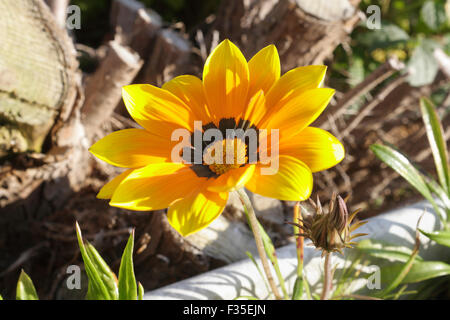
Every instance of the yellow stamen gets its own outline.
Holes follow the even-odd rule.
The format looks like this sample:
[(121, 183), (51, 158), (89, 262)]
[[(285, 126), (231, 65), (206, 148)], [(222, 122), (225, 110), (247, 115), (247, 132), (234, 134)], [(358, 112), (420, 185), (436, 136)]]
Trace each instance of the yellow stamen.
[(204, 158), (204, 163), (215, 173), (219, 175), (223, 174), (227, 172), (232, 169), (237, 169), (243, 164), (247, 162), (247, 147), (245, 143), (240, 139), (235, 138), (233, 139), (227, 139), (214, 142), (206, 151)]

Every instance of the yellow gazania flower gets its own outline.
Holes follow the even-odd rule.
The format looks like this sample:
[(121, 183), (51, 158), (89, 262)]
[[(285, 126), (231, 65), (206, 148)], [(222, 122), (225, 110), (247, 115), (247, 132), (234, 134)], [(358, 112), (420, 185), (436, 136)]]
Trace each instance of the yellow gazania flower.
[[(244, 187), (257, 194), (282, 200), (303, 201), (311, 195), (313, 181), (312, 173), (330, 168), (340, 162), (344, 156), (344, 148), (336, 138), (324, 130), (308, 126), (320, 115), (334, 94), (334, 90), (320, 87), (326, 72), (326, 66), (309, 66), (296, 68), (280, 77), (280, 62), (276, 47), (271, 45), (261, 50), (248, 63), (238, 48), (230, 40), (225, 40), (210, 54), (204, 66), (203, 80), (191, 75), (179, 76), (164, 84), (162, 89), (145, 83), (123, 87), (123, 99), (130, 114), (144, 129), (127, 129), (114, 132), (93, 145), (90, 150), (95, 156), (113, 165), (128, 169), (105, 185), (98, 194), (98, 198), (111, 200), (109, 205), (139, 211), (148, 211), (168, 208), (168, 218), (172, 226), (184, 236), (191, 234), (207, 226), (223, 212), (230, 191)], [(279, 141), (278, 170), (269, 175), (263, 174), (261, 169), (270, 167), (262, 162), (237, 164), (217, 164), (213, 163), (189, 164), (172, 161), (171, 152), (179, 142), (171, 139), (175, 129), (185, 129), (194, 134), (194, 121), (201, 121), (204, 128), (218, 128), (222, 131), (235, 128), (279, 129)], [(236, 143), (237, 154), (244, 154), (247, 161), (248, 150), (245, 143)], [(209, 146), (199, 151), (207, 153)]]

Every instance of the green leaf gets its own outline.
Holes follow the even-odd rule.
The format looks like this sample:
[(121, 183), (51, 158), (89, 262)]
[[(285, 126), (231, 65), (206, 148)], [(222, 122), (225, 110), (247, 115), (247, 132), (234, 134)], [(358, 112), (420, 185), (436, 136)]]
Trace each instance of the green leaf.
[(393, 46), (398, 44), (403, 43), (409, 40), (409, 36), (403, 29), (392, 23), (382, 22), (381, 28), (367, 33), (360, 34), (357, 40), (364, 45), (372, 49), (385, 48)]
[(379, 144), (375, 144), (370, 147), (377, 157), (393, 169), (412, 185), (421, 195), (431, 203), (436, 213), (440, 215), (441, 219), (444, 221), (441, 211), (437, 205), (427, 185), (421, 175), (418, 171), (404, 155), (397, 151), (387, 146), (377, 145)]
[(256, 297), (252, 296), (248, 296), (242, 295), (244, 296), (239, 296), (231, 300), (247, 299), (245, 300), (261, 300)]
[(143, 300), (144, 296), (144, 289), (141, 283), (139, 281), (138, 286), (138, 300)]
[(89, 280), (88, 287), (88, 291), (85, 299), (92, 300), (114, 300), (115, 294), (111, 291), (105, 283), (101, 275), (101, 271), (91, 259), (91, 257), (83, 242), (81, 231), (77, 222), (76, 225), (76, 231), (81, 254), (85, 265), (85, 269)]
[[(415, 262), (415, 259), (418, 255), (420, 243), (419, 240), (418, 232), (416, 229), (416, 244), (409, 259), (405, 263), (401, 264), (399, 269), (389, 272), (387, 270), (387, 274), (393, 276), (390, 282), (388, 282), (388, 286), (377, 295), (381, 298), (385, 296), (397, 288), (400, 284), (404, 283), (405, 279), (410, 272)], [(382, 275), (382, 282), (383, 280), (383, 273), (387, 269), (383, 268)], [(420, 218), (419, 220), (418, 224), (420, 222)]]
[(137, 300), (137, 286), (135, 277), (134, 273), (133, 260), (134, 232), (134, 229), (129, 238), (125, 249), (123, 254), (119, 271), (119, 300)]
[(349, 77), (348, 81), (351, 87), (353, 87), (357, 85), (363, 81), (365, 77), (364, 61), (361, 57), (355, 56), (357, 57), (353, 57), (352, 61), (348, 69)]
[(433, 31), (437, 31), (446, 25), (447, 19), (445, 9), (445, 5), (441, 1), (435, 0), (428, 0), (423, 5), (420, 13), (422, 21)]
[(257, 268), (258, 272), (264, 283), (268, 292), (270, 292), (269, 284), (268, 284), (263, 272), (262, 271), (261, 269), (254, 258), (251, 252), (247, 251), (246, 250), (246, 254), (255, 266)]
[[(409, 272), (401, 282), (403, 284), (414, 283), (430, 279), (447, 275), (450, 275), (450, 265), (440, 261), (418, 261), (413, 264)], [(396, 264), (394, 265), (387, 266), (382, 269), (382, 279), (381, 279), (383, 283), (391, 283), (395, 277), (401, 270), (403, 268), (403, 264)]]
[(442, 203), (445, 208), (445, 211), (447, 215), (447, 217), (450, 217), (450, 199), (440, 185), (434, 180), (428, 176), (423, 176), (430, 191), (436, 195), (440, 199)]
[(0, 301), (3, 300), (2, 296), (0, 294)]
[(410, 60), (407, 65), (409, 73), (408, 81), (411, 86), (420, 86), (427, 85), (433, 82), (438, 72), (439, 68), (438, 64), (436, 60), (433, 55), (433, 52), (437, 45), (436, 42), (429, 39), (423, 39), (420, 43), (414, 50)]
[[(278, 279), (281, 288), (283, 292), (284, 298), (288, 299), (288, 294), (286, 289), (285, 282), (280, 270), (278, 260), (276, 254), (275, 248), (272, 241), (259, 221), (257, 221), (258, 225), (265, 252), (272, 264)], [(251, 206), (251, 202), (248, 196), (244, 190), (238, 190), (238, 193), (241, 199), (246, 216), (249, 227), (252, 229), (252, 224), (250, 223), (250, 219), (248, 209), (245, 203), (248, 202), (248, 205)]]
[(450, 231), (443, 230), (430, 233), (428, 233), (424, 231), (419, 229), (419, 231), (430, 239), (441, 245), (443, 245), (449, 247), (450, 247)]
[[(390, 260), (402, 262), (407, 262), (414, 251), (406, 247), (402, 246), (398, 246), (368, 239), (363, 239), (358, 244), (357, 249), (375, 258), (385, 259)], [(423, 259), (419, 256), (417, 256), (416, 259), (422, 261)]]
[(450, 173), (448, 163), (448, 154), (446, 145), (446, 141), (443, 135), (443, 129), (432, 102), (426, 98), (421, 98), (420, 103), (420, 107), (424, 124), (425, 124), (426, 131), (433, 156), (436, 168), (440, 183), (448, 195), (450, 195)]
[(38, 300), (38, 296), (32, 281), (28, 275), (22, 270), (17, 284), (16, 295), (16, 299), (19, 300)]
[(303, 293), (304, 281), (303, 276), (297, 276), (294, 286), (292, 298), (292, 300), (301, 300)]
[(92, 263), (99, 274), (102, 281), (107, 289), (113, 300), (118, 300), (118, 291), (117, 278), (110, 268), (100, 255), (93, 245), (87, 242), (85, 245), (86, 251)]

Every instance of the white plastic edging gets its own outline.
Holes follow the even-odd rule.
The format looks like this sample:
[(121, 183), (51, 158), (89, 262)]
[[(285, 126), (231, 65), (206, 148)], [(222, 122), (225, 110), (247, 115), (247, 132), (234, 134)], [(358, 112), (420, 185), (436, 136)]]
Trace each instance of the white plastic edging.
[[(246, 259), (170, 285), (148, 292), (144, 296), (144, 300), (222, 300), (231, 300), (241, 296), (253, 296), (263, 299), (268, 298), (268, 290), (255, 266), (250, 260)], [(419, 218), (423, 214), (422, 220), (420, 224), (421, 229), (428, 232), (439, 229), (441, 224), (437, 216), (428, 202), (424, 201), (416, 204), (391, 211), (369, 219), (367, 224), (359, 228), (357, 232), (368, 233), (369, 235), (358, 239), (369, 238), (375, 240), (381, 240), (386, 242), (411, 248), (414, 246), (416, 225)], [(323, 263), (320, 256), (320, 252), (309, 246), (305, 246), (304, 271), (313, 292), (321, 288)], [(276, 250), (282, 274), (286, 282), (288, 292), (292, 292), (297, 264), (295, 245), (291, 244)], [(433, 243), (421, 234), (421, 246), (420, 255), (426, 260), (441, 260), (443, 252), (446, 248)], [(333, 254), (333, 262), (339, 264), (350, 263), (338, 254)], [(356, 290), (366, 285), (367, 279), (361, 279), (352, 284)], [(259, 258), (256, 262), (260, 265)]]

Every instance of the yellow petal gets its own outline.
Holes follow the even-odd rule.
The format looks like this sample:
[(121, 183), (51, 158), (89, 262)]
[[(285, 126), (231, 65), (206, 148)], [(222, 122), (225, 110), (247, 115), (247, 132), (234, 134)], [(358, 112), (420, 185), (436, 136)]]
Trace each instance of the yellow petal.
[(214, 192), (229, 192), (238, 189), (242, 188), (251, 178), (255, 170), (256, 165), (251, 164), (235, 169), (233, 169), (223, 174), (216, 178), (211, 179), (206, 190)]
[(249, 74), (247, 61), (239, 49), (230, 40), (223, 40), (213, 51), (208, 58), (205, 64), (203, 74), (203, 81), (208, 107), (218, 126), (220, 119), (233, 118), (237, 115), (241, 114), (246, 107), (249, 84)]
[(207, 109), (206, 99), (204, 94), (204, 90), (202, 81), (198, 78), (194, 76), (190, 75), (183, 75), (175, 78), (165, 83), (162, 88), (169, 91), (180, 99), (188, 106), (189, 106), (199, 120), (206, 124), (212, 121), (212, 120)]
[(147, 211), (164, 209), (168, 207), (175, 201), (187, 195), (195, 188), (206, 182), (206, 178), (199, 178), (187, 165), (172, 163), (162, 163), (158, 164), (152, 164), (142, 168), (134, 170), (131, 174), (122, 181), (115, 191), (109, 205), (139, 211)]
[[(278, 157), (278, 170), (273, 169), (269, 169), (270, 165), (258, 165), (250, 181), (246, 184), (246, 188), (253, 192), (261, 195), (267, 197), (275, 198), (280, 200), (291, 201), (302, 201), (308, 199), (311, 193), (313, 185), (313, 179), (311, 171), (306, 164), (295, 158), (283, 155)], [(265, 167), (272, 175), (266, 174), (268, 173), (260, 170)]]
[(102, 187), (97, 196), (98, 199), (111, 199), (112, 196), (114, 192), (118, 186), (132, 171), (133, 173), (133, 169), (128, 169), (114, 178)]
[(123, 87), (122, 93), (124, 102), (128, 111), (135, 121), (151, 133), (164, 137), (170, 137), (174, 130), (180, 128), (185, 128), (192, 132), (194, 124), (195, 116), (188, 106), (184, 102), (168, 91), (146, 84), (136, 84)]
[(200, 192), (194, 192), (189, 196), (177, 201), (170, 206), (167, 217), (171, 226), (179, 232), (183, 236), (187, 236), (200, 230), (206, 227), (222, 213), (228, 200), (228, 193), (216, 193), (205, 191)]
[(320, 87), (326, 74), (327, 67), (320, 65), (308, 66), (300, 67), (290, 70), (277, 81), (266, 95), (266, 99), (267, 107), (271, 109), (275, 109), (274, 112), (282, 106), (285, 100), (290, 98), (293, 95), (297, 95), (308, 90)]
[(108, 163), (119, 167), (132, 168), (136, 168), (143, 167), (149, 164), (170, 161), (172, 147), (175, 143), (169, 139), (154, 135), (142, 129), (126, 129), (114, 132), (103, 138), (94, 144), (89, 150), (94, 155), (98, 158)]
[(248, 96), (251, 98), (254, 94), (260, 90), (263, 90), (266, 94), (274, 84), (280, 77), (281, 68), (280, 65), (280, 61), (277, 49), (274, 45), (269, 45), (258, 52), (248, 63), (250, 78), (250, 85), (249, 92)]
[(291, 137), (305, 128), (310, 124), (321, 114), (328, 104), (336, 90), (325, 88), (316, 88), (295, 96), (291, 96), (277, 112), (273, 114), (266, 114), (265, 118), (262, 121), (261, 128), (268, 129), (278, 129), (279, 133), (280, 141)]
[(244, 112), (242, 116), (243, 119), (248, 121), (253, 125), (257, 126), (257, 128), (259, 124), (266, 114), (266, 111), (265, 98), (262, 90), (259, 90), (250, 100), (248, 106)]
[(344, 157), (345, 153), (343, 145), (330, 133), (322, 129), (311, 127), (307, 127), (299, 133), (294, 136), (287, 141), (283, 141), (280, 145), (280, 154), (292, 156), (302, 161), (310, 168), (312, 172), (318, 172), (332, 167), (339, 163)]

